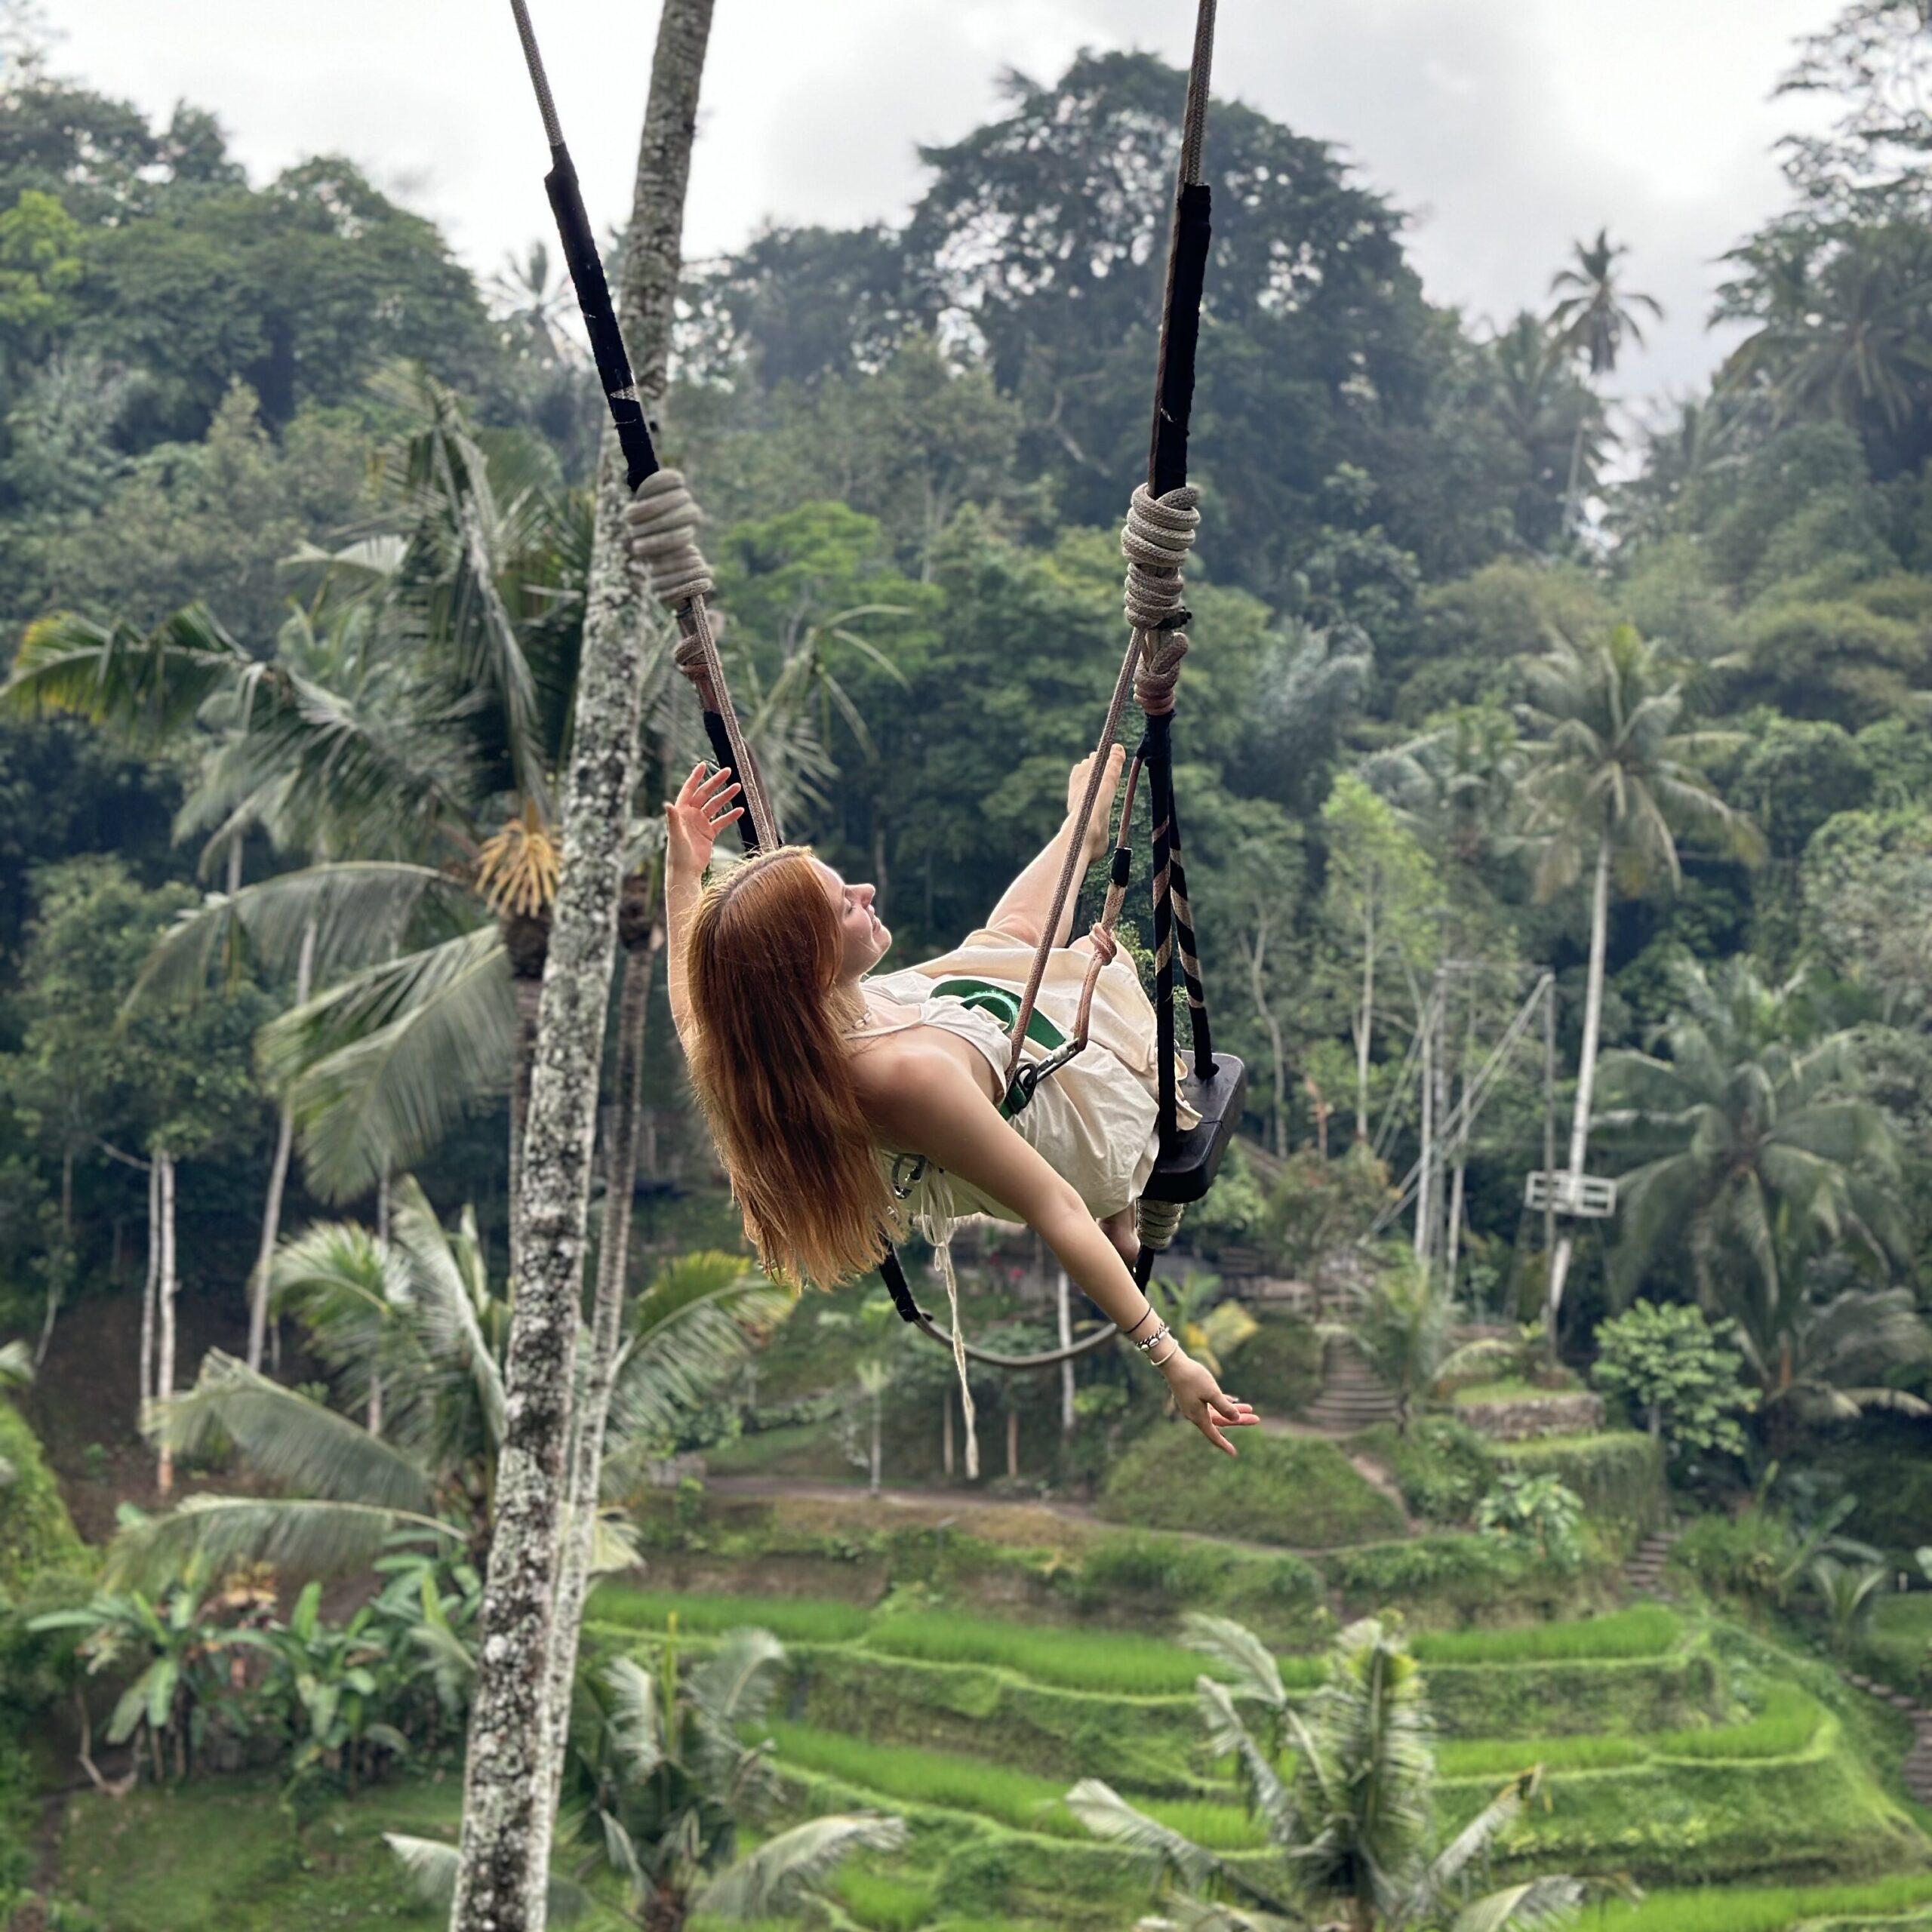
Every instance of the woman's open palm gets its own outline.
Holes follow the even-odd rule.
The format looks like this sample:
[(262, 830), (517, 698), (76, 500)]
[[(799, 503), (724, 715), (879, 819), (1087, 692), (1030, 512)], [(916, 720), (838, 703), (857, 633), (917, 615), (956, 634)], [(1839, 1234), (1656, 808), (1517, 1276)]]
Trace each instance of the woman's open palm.
[(731, 804), (741, 790), (728, 767), (708, 775), (701, 761), (685, 780), (676, 798), (666, 803), (667, 865), (671, 870), (687, 876), (700, 875), (709, 864), (718, 832), (743, 815), (743, 808)]

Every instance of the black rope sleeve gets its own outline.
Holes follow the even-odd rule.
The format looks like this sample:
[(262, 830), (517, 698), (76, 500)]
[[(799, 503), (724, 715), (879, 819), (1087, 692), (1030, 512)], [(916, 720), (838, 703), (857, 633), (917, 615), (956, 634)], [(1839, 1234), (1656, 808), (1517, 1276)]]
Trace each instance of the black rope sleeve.
[(573, 281), (599, 377), (625, 460), (629, 485), (633, 491), (660, 467), (624, 345), (604, 269), (582, 197), (578, 178), (567, 146), (560, 143), (552, 146), (553, 165), (544, 181), (558, 226), (562, 251)]
[[(714, 766), (720, 770), (734, 764), (734, 756), (723, 715), (717, 712), (706, 708), (702, 715), (708, 742), (711, 745)], [(749, 810), (736, 822), (743, 854), (748, 857), (757, 853), (760, 848), (751, 813)]]
[(1188, 440), (1204, 279), (1211, 238), (1211, 193), (1206, 184), (1183, 186), (1177, 195), (1170, 251), (1168, 280), (1161, 334), (1148, 472), (1149, 491), (1157, 497), (1186, 483), (1188, 475)]
[(878, 1271), (900, 1318), (908, 1323), (916, 1323), (927, 1318), (917, 1304), (896, 1251), (888, 1244), (879, 1263)]
[(1175, 1029), (1173, 1004), (1173, 909), (1170, 889), (1171, 832), (1173, 800), (1169, 715), (1161, 713), (1148, 720), (1146, 737), (1150, 815), (1152, 823), (1152, 921), (1155, 961), (1158, 1111), (1158, 1128), (1162, 1151), (1170, 1147), (1177, 1133), (1177, 1097), (1175, 1072)]

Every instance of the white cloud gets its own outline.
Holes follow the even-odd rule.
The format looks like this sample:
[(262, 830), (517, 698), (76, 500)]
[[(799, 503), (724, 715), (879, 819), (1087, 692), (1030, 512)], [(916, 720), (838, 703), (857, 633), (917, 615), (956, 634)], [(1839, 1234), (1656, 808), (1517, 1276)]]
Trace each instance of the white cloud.
[[(1781, 202), (1771, 143), (1798, 111), (1768, 97), (1795, 35), (1826, 24), (1837, 0), (1625, 0), (1612, 9), (1546, 0), (1222, 0), (1217, 72), (1222, 90), (1342, 149), (1367, 180), (1417, 215), (1411, 248), (1432, 295), (1486, 317), (1540, 303), (1571, 242), (1604, 223), (1632, 246), (1631, 281), (1663, 300), (1669, 315), (1618, 383), (1626, 395), (1687, 386), (1710, 368), (1717, 348), (1703, 331), (1720, 253)], [(162, 113), (183, 97), (215, 109), (258, 174), (318, 150), (344, 151), (446, 226), (460, 252), (481, 269), (547, 228), (543, 146), (506, 8), (497, 0), (337, 0), (328, 9), (269, 7), (260, 0), (59, 0), (59, 67)], [(841, 224), (900, 214), (919, 190), (915, 144), (958, 139), (995, 109), (1003, 67), (1051, 79), (1081, 46), (1142, 46), (1184, 58), (1193, 14), (1183, 0), (718, 0), (688, 228), (694, 253), (734, 246), (765, 219)], [(624, 208), (657, 18), (650, 0), (537, 0), (535, 10), (560, 107), (595, 218), (614, 220)]]

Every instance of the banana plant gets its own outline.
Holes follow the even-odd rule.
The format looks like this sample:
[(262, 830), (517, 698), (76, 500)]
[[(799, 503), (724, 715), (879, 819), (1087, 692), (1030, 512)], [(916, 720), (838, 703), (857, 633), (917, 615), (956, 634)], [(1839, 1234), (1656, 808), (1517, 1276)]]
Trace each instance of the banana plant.
[(168, 1588), (152, 1596), (140, 1590), (97, 1592), (85, 1606), (38, 1617), (28, 1626), (33, 1632), (69, 1630), (81, 1632), (76, 1650), (90, 1675), (134, 1674), (115, 1706), (106, 1735), (109, 1743), (131, 1745), (137, 1769), (143, 1744), (154, 1779), (185, 1778), (205, 1729), (207, 1703), (222, 1690), (217, 1663), (233, 1652), (268, 1647), (263, 1632), (220, 1622), (223, 1594), (209, 1590), (210, 1564), (197, 1561)]

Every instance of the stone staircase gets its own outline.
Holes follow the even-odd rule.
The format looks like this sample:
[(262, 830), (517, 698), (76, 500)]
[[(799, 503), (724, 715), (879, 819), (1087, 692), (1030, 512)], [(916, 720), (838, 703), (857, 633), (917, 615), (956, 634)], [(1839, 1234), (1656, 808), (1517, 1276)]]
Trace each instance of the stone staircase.
[(1902, 1775), (1906, 1789), (1917, 1803), (1932, 1808), (1932, 1712), (1918, 1705), (1911, 1696), (1857, 1672), (1844, 1672), (1846, 1680), (1857, 1689), (1900, 1711), (1912, 1722), (1915, 1740), (1903, 1764)]
[(1680, 1532), (1668, 1528), (1652, 1532), (1638, 1547), (1627, 1562), (1623, 1573), (1626, 1586), (1633, 1594), (1672, 1601), (1673, 1594), (1664, 1586), (1664, 1574), (1669, 1551)]
[(1395, 1417), (1396, 1408), (1395, 1395), (1381, 1383), (1356, 1349), (1345, 1341), (1334, 1340), (1324, 1345), (1321, 1389), (1307, 1413), (1307, 1422), (1324, 1432), (1349, 1435)]

